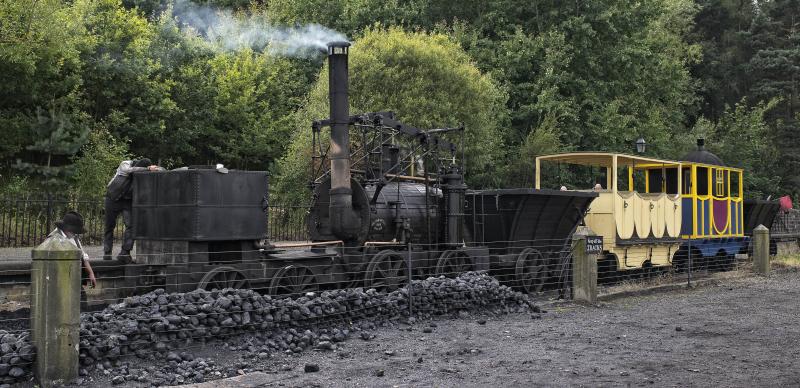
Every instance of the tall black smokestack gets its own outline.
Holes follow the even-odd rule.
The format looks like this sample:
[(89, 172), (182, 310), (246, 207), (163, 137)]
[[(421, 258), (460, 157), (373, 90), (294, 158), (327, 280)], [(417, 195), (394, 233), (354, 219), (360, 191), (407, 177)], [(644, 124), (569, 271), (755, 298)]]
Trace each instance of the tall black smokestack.
[(331, 228), (334, 235), (343, 240), (352, 240), (356, 232), (360, 227), (360, 220), (353, 211), (351, 183), (349, 139), (349, 109), (348, 86), (348, 56), (349, 42), (330, 42), (328, 46), (329, 74), (329, 84), (331, 143), (329, 155), (331, 166), (331, 183), (329, 213), (331, 222)]

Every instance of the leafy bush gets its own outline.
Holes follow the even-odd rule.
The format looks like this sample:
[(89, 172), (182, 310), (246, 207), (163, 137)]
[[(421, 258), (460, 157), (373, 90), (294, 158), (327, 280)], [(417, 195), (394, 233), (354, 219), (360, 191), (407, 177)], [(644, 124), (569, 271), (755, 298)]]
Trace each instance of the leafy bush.
[[(506, 96), (489, 76), (481, 74), (458, 44), (441, 34), (409, 33), (397, 28), (374, 27), (366, 31), (363, 36), (354, 42), (349, 56), (351, 114), (391, 110), (397, 114), (400, 121), (421, 128), (466, 125), (465, 152), (469, 183), (474, 187), (497, 184), (503, 173), (502, 135), (500, 128), (507, 114), (504, 104)], [(303, 202), (309, 196), (305, 188), (311, 179), (309, 165), (311, 158), (311, 120), (329, 117), (327, 65), (321, 72), (304, 106), (295, 116), (294, 131), (289, 151), (279, 163), (279, 174), (272, 192), (285, 203)], [(323, 133), (322, 140), (328, 141)]]

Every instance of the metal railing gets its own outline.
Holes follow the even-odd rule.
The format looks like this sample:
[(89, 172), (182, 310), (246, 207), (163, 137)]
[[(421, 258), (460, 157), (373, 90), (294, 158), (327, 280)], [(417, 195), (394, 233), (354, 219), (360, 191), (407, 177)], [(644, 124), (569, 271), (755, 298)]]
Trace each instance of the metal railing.
[[(54, 222), (62, 217), (65, 212), (72, 210), (78, 211), (84, 218), (85, 227), (87, 231), (82, 237), (84, 245), (102, 245), (104, 229), (104, 199), (78, 199), (54, 195), (36, 194), (19, 197), (0, 197), (0, 248), (11, 247), (32, 247), (40, 244), (54, 228)], [(277, 205), (269, 205), (268, 239), (275, 241), (304, 241), (308, 239), (305, 222), (305, 218), (310, 207), (306, 205)], [(121, 216), (119, 216), (115, 230), (115, 242), (121, 239), (124, 229)]]

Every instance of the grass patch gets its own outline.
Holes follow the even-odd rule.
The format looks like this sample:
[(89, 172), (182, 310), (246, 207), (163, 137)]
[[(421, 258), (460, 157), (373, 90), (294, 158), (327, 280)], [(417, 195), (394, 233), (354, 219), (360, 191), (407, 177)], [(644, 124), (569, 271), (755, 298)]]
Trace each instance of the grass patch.
[(775, 256), (771, 261), (773, 267), (784, 268), (800, 268), (800, 254), (792, 254), (786, 255)]
[[(622, 280), (616, 283), (598, 285), (598, 295), (626, 292), (640, 291), (660, 286), (685, 283), (687, 282), (687, 272), (675, 273), (667, 269), (661, 271), (648, 277), (634, 275), (627, 279)], [(752, 264), (748, 262), (743, 262), (739, 261), (731, 270), (717, 272), (717, 271), (698, 270), (692, 274), (692, 281), (714, 279), (724, 281), (736, 280), (748, 276), (752, 274)], [(800, 255), (797, 255), (797, 267), (800, 268)]]
[[(624, 292), (635, 291), (649, 288), (666, 284), (678, 282), (681, 276), (668, 271), (663, 271), (663, 272), (655, 274), (649, 277), (634, 276), (630, 278), (622, 280), (614, 284), (599, 285), (599, 294), (604, 294)], [(682, 276), (685, 280), (685, 275)]]

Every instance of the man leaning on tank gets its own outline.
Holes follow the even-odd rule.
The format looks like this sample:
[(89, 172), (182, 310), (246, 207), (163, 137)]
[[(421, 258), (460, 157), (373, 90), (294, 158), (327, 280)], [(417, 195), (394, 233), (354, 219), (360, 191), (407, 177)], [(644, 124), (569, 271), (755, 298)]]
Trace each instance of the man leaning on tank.
[(104, 260), (110, 260), (112, 253), (115, 227), (118, 216), (122, 213), (123, 221), (125, 227), (121, 250), (118, 256), (119, 260), (126, 263), (131, 261), (130, 252), (133, 246), (133, 239), (131, 227), (132, 192), (132, 173), (140, 171), (157, 171), (161, 169), (148, 158), (134, 160), (125, 160), (121, 162), (114, 176), (108, 184), (105, 199), (105, 224), (103, 245), (104, 249)]

